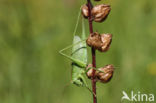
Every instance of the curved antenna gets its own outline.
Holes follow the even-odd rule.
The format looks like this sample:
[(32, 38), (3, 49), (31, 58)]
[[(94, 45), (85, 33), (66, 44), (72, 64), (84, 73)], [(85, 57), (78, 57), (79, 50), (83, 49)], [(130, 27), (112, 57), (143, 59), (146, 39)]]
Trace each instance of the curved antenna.
[(82, 26), (82, 34), (81, 38), (84, 39), (86, 39), (85, 28), (84, 18), (85, 17), (81, 16)]
[(73, 34), (73, 36), (75, 36), (78, 26), (80, 18), (81, 10), (81, 8), (80, 8), (77, 19), (75, 27)]

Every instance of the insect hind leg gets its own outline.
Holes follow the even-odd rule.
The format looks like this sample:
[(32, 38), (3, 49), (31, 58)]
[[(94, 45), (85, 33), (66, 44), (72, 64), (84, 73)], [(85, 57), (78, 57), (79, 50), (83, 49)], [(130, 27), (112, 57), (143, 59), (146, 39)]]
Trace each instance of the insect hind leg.
[(85, 79), (81, 74), (80, 78), (82, 79), (83, 83), (83, 87), (87, 88), (89, 91), (90, 92), (96, 97), (96, 94), (91, 90), (87, 84), (87, 81), (86, 83)]

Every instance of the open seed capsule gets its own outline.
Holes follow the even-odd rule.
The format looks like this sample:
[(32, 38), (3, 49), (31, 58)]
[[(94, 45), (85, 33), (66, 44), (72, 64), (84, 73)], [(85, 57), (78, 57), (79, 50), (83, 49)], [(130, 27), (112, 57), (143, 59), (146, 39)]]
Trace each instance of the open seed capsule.
[(91, 34), (86, 41), (88, 46), (92, 47), (102, 52), (106, 52), (109, 48), (112, 40), (112, 35), (110, 34), (103, 34), (101, 35), (97, 32), (95, 32)]
[(84, 18), (88, 18), (89, 14), (87, 5), (85, 4), (86, 5), (82, 5), (81, 10), (81, 12), (84, 17)]
[[(99, 71), (96, 75), (97, 75), (98, 80), (103, 83), (106, 83), (110, 81), (113, 75), (113, 72), (114, 72), (114, 66), (110, 64), (105, 66), (106, 66), (98, 69)], [(100, 72), (101, 71), (101, 72)]]
[(95, 22), (100, 22), (104, 21), (107, 17), (111, 9), (110, 6), (111, 5), (102, 4), (94, 6), (91, 12), (91, 13), (93, 17)]

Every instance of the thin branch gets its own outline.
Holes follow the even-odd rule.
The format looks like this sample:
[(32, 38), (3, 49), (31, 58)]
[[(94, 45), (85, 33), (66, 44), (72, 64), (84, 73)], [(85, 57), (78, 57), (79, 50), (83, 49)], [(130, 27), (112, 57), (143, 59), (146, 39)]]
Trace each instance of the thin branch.
[[(89, 12), (89, 16), (88, 19), (89, 24), (90, 36), (93, 32), (93, 27), (92, 22), (92, 18), (91, 14), (92, 4), (90, 0), (87, 0), (87, 4)], [(95, 75), (95, 71), (93, 68), (93, 75), (91, 79), (92, 81), (92, 86), (93, 94), (96, 94), (94, 95), (93, 96), (93, 103), (97, 103), (96, 90), (96, 84)], [(96, 67), (96, 52), (94, 48), (91, 48), (92, 54), (92, 63), (93, 67), (97, 68)]]

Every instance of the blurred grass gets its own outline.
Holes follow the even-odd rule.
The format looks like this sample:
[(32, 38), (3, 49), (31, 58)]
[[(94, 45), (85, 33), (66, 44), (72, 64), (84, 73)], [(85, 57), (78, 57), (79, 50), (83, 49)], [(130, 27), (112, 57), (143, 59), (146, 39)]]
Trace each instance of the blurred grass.
[[(91, 95), (87, 90), (75, 86), (71, 84), (66, 86), (70, 81), (70, 61), (58, 54), (58, 51), (68, 45), (72, 42), (72, 36), (79, 8), (81, 4), (86, 2), (82, 0), (33, 0), (0, 0), (0, 103), (92, 103)], [(95, 4), (104, 3), (108, 3), (112, 5), (112, 9), (111, 13), (105, 22), (100, 24), (94, 23), (94, 31), (98, 30), (100, 33), (107, 32), (113, 34), (113, 41), (110, 50), (106, 53), (101, 53), (97, 52), (97, 63), (98, 67), (108, 64), (114, 64), (116, 67), (114, 76), (110, 83), (106, 84), (97, 83), (98, 103), (119, 103), (122, 96), (122, 92), (124, 89), (127, 93), (134, 89), (135, 92), (139, 91), (142, 93), (152, 93), (156, 94), (156, 48), (155, 44), (156, 36), (156, 7), (155, 9), (156, 1), (154, 0), (106, 0)]]

